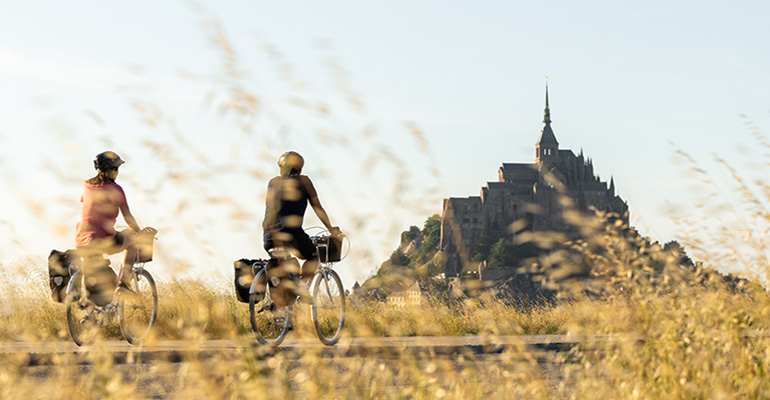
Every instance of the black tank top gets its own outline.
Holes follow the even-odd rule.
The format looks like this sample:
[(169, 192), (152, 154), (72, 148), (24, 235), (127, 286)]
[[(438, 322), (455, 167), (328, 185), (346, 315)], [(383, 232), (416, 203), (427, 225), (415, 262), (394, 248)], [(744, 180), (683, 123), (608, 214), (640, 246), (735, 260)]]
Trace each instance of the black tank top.
[(279, 210), (279, 217), (292, 216), (297, 216), (304, 217), (309, 197), (307, 189), (299, 176), (291, 176), (284, 179), (282, 190), (281, 206)]
[[(283, 177), (281, 188), (281, 204), (278, 213), (278, 221), (280, 221), (283, 228), (301, 228), (301, 221), (304, 217), (309, 199), (317, 195), (311, 181), (307, 176), (301, 175), (293, 176)], [(291, 217), (299, 218), (299, 225), (293, 223), (288, 226), (282, 222)]]

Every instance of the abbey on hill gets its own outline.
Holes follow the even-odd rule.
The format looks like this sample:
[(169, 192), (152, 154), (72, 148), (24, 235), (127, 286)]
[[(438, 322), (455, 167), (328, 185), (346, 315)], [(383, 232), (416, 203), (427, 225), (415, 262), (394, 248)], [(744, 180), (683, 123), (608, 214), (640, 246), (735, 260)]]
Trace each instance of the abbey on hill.
[(584, 212), (589, 212), (594, 209), (618, 214), (628, 222), (628, 204), (616, 194), (613, 179), (607, 183), (594, 174), (592, 160), (581, 153), (577, 156), (570, 149), (561, 149), (552, 129), (548, 99), (548, 88), (546, 83), (544, 123), (539, 140), (535, 145), (536, 155), (534, 163), (503, 163), (498, 172), (498, 181), (487, 183), (481, 190), (480, 196), (444, 199), (442, 216), (440, 249), (446, 256), (445, 273), (447, 277), (456, 276), (464, 270), (476, 270), (475, 265), (470, 265), (470, 252), (477, 241), (487, 238), (511, 237), (522, 230), (563, 232), (569, 235), (577, 231), (563, 219), (564, 204), (559, 198), (565, 196), (572, 200), (574, 209)]

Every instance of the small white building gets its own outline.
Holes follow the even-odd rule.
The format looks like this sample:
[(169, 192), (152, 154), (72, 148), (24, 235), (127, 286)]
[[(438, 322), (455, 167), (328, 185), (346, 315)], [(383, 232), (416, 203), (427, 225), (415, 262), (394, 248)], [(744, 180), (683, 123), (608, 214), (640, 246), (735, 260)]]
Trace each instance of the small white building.
[(416, 282), (405, 291), (394, 292), (389, 296), (387, 296), (386, 301), (389, 306), (400, 308), (404, 308), (408, 306), (418, 306), (422, 304), (423, 298), (422, 290), (418, 282)]

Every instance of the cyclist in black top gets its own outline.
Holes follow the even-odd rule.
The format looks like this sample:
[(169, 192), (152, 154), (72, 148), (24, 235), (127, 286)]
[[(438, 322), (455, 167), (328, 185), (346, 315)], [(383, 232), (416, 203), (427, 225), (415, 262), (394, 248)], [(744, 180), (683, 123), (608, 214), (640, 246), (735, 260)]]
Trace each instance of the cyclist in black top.
[(332, 225), (326, 212), (322, 206), (315, 189), (309, 177), (300, 174), (304, 165), (304, 160), (301, 155), (292, 150), (281, 155), (278, 161), (280, 169), (280, 175), (271, 179), (269, 183), (266, 198), (266, 211), (263, 223), (264, 241), (264, 249), (269, 250), (276, 247), (285, 247), (293, 250), (294, 255), (301, 259), (305, 260), (300, 271), (300, 278), (306, 282), (312, 277), (318, 265), (318, 256), (314, 245), (302, 227), (303, 220), (308, 202), (320, 220), (332, 235), (337, 235), (341, 234), (340, 228)]

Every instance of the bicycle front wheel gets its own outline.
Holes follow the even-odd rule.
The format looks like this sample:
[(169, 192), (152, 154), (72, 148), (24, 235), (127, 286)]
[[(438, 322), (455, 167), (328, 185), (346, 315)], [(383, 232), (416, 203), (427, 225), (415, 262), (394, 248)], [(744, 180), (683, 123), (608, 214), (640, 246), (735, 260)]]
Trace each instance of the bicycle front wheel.
[(257, 340), (260, 344), (276, 347), (282, 343), (288, 333), (290, 324), (291, 315), (285, 307), (278, 307), (272, 300), (270, 296), (270, 289), (265, 269), (261, 269), (254, 278), (250, 289), (249, 300), (249, 311), (251, 327), (255, 334)]
[(70, 335), (74, 342), (79, 346), (90, 344), (94, 341), (98, 333), (103, 318), (97, 310), (97, 305), (88, 298), (87, 291), (84, 284), (83, 275), (81, 271), (76, 271), (71, 278), (66, 291), (65, 303), (67, 327)]
[(330, 269), (320, 271), (314, 276), (311, 286), (313, 302), (311, 306), (311, 317), (315, 331), (320, 341), (326, 345), (331, 346), (337, 343), (341, 335), (341, 332), (344, 325), (345, 301), (345, 294), (341, 280), (335, 271)]
[(128, 342), (132, 344), (138, 344), (147, 336), (157, 317), (158, 309), (158, 297), (156, 285), (150, 273), (146, 270), (142, 269), (141, 271), (132, 273), (130, 288), (133, 293), (120, 293), (118, 303), (118, 314), (122, 333)]

